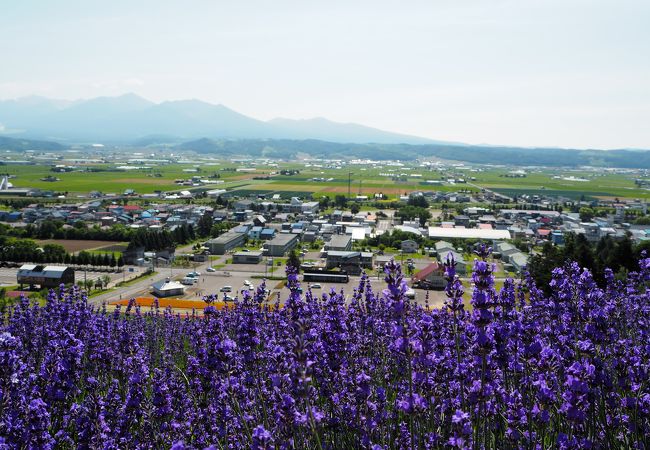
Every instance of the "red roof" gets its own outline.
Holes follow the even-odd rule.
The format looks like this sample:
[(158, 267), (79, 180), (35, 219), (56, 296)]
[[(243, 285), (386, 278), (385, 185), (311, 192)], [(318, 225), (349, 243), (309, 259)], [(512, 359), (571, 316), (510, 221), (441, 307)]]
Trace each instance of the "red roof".
[(550, 229), (538, 229), (537, 232), (538, 235), (542, 236), (546, 236), (550, 235), (551, 231)]
[(416, 274), (413, 278), (417, 281), (421, 281), (425, 279), (426, 279), (427, 276), (436, 271), (442, 271), (442, 269), (438, 262), (433, 262), (427, 266)]
[(142, 209), (140, 206), (136, 205), (125, 205), (124, 208), (125, 211), (138, 211)]
[(486, 223), (480, 223), (482, 224), (478, 224), (478, 228), (481, 229), (493, 229), (493, 228), (492, 224)]

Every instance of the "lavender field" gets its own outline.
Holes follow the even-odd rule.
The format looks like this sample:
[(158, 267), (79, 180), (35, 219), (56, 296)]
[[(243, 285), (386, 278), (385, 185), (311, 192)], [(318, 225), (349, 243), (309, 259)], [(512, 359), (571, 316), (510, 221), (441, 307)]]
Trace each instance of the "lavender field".
[[(650, 259), (640, 260), (640, 269), (621, 283), (610, 272), (606, 288), (597, 288), (589, 273), (572, 264), (554, 271), (551, 296), (546, 296), (529, 281), (507, 283), (496, 293), (488, 249), (481, 249), (475, 262), (472, 286), (463, 286), (448, 266), (447, 306), (441, 310), (427, 310), (405, 299), (406, 284), (396, 263), (386, 265), (387, 290), (373, 293), (363, 278), (351, 302), (336, 294), (299, 294), (296, 274), (289, 272), (290, 296), (273, 306), (262, 302), (264, 285), (229, 309), (208, 308), (200, 314), (182, 317), (165, 310), (131, 307), (113, 312), (92, 309), (78, 290), (53, 292), (43, 308), (24, 300), (6, 310), (0, 332), (0, 449), (253, 448), (359, 448), (378, 449), (401, 448), (650, 448)], [(463, 289), (471, 290), (471, 304), (462, 304)]]

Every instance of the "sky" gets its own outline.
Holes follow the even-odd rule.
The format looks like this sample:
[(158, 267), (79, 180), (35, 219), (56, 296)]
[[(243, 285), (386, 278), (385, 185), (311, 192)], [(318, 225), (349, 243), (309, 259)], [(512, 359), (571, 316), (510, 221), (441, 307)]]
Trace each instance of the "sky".
[(391, 131), (436, 139), (478, 144), (588, 148), (650, 148), (650, 0), (505, 0), (315, 1), (127, 0), (25, 0), (18, 2), (0, 0), (0, 100), (36, 95), (53, 98), (74, 99), (135, 93), (154, 101), (194, 98), (224, 105), (257, 119), (325, 117), (338, 122), (354, 122)]

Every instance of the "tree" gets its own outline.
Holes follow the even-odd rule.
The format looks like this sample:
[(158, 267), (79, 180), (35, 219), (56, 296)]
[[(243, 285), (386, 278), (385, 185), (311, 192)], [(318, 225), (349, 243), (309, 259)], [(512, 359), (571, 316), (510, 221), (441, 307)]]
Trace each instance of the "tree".
[(409, 198), (407, 202), (407, 205), (419, 207), (424, 208), (428, 208), (429, 206), (428, 202), (424, 196), (420, 195), (411, 195), (413, 196), (409, 196)]
[(294, 267), (299, 273), (301, 263), (299, 257), (295, 248), (290, 251), (287, 261), (287, 266)]
[(330, 198), (327, 196), (322, 196), (319, 200), (319, 204), (320, 208), (325, 209), (327, 209), (329, 206), (330, 202)]
[(343, 208), (347, 206), (347, 203), (348, 201), (345, 195), (339, 194), (338, 193), (335, 197), (335, 198), (334, 202), (337, 207)]
[(359, 213), (360, 209), (360, 207), (357, 203), (353, 203), (350, 208), (353, 215)]
[(202, 215), (197, 224), (197, 232), (199, 237), (203, 238), (209, 236), (213, 225), (213, 219), (212, 215), (208, 212)]
[(593, 209), (589, 207), (581, 207), (579, 210), (580, 220), (584, 222), (588, 222), (592, 220), (595, 215), (595, 213)]
[(395, 214), (395, 216), (399, 217), (403, 220), (412, 220), (419, 217), (420, 226), (424, 226), (431, 217), (430, 211), (426, 208), (419, 207), (415, 206), (408, 205), (399, 209)]

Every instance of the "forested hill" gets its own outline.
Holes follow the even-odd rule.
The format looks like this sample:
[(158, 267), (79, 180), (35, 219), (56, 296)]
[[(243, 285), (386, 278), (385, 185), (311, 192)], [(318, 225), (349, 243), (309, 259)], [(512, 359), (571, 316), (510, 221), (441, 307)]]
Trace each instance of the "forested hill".
[(553, 166), (582, 166), (586, 165), (604, 167), (641, 168), (650, 168), (650, 150), (581, 150), (550, 148), (532, 148), (435, 144), (419, 145), (397, 144), (352, 144), (336, 143), (317, 140), (273, 140), (269, 139), (225, 140), (200, 139), (178, 145), (176, 149), (223, 156), (248, 156), (291, 159), (301, 154), (317, 157), (334, 158), (363, 158), (378, 160), (397, 159), (402, 160), (411, 160), (424, 157), (437, 157), (442, 159), (484, 164), (488, 163), (522, 165)]
[(48, 151), (55, 151), (64, 150), (64, 146), (56, 142), (38, 140), (22, 139), (13, 138), (2, 136), (0, 136), (0, 150), (23, 151), (29, 150)]

